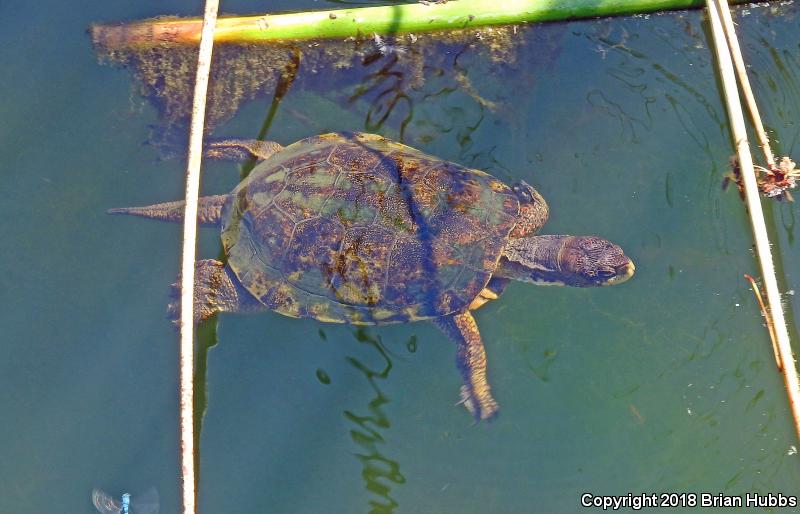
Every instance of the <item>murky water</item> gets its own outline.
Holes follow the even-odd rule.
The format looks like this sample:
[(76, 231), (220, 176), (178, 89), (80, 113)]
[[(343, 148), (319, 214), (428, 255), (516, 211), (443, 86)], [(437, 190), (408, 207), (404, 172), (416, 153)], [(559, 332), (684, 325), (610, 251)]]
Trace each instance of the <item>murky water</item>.
[[(422, 68), (422, 81), (380, 79), (391, 54), (328, 76), (300, 66), (269, 127), (269, 136), (284, 144), (326, 130), (375, 130), (443, 158), (486, 170), (508, 183), (523, 178), (543, 192), (552, 209), (545, 233), (597, 234), (615, 241), (637, 262), (637, 276), (626, 285), (603, 289), (546, 288), (517, 284), (476, 314), (486, 343), (490, 377), (503, 412), (495, 422), (475, 425), (457, 401), (460, 378), (454, 364), (454, 347), (430, 323), (361, 329), (268, 315), (219, 317), (217, 343), (206, 355), (207, 405), (200, 442), (199, 512), (369, 512), (390, 513), (578, 512), (581, 493), (701, 492), (798, 494), (800, 463), (785, 394), (754, 299), (741, 274), (757, 274), (747, 216), (737, 194), (720, 188), (731, 146), (701, 12), (548, 25), (522, 31), (514, 62), (495, 62), (475, 49), (444, 47), (436, 65)], [(93, 486), (118, 494), (157, 487), (165, 514), (179, 511), (177, 408), (177, 339), (164, 314), (179, 262), (180, 226), (104, 215), (106, 208), (178, 199), (183, 193), (183, 162), (164, 157), (162, 117), (132, 84), (130, 72), (98, 64), (85, 31), (91, 22), (199, 12), (201, 6), (178, 0), (167, 2), (1, 5), (0, 166), (6, 177), (0, 215), (3, 346), (0, 439), (0, 513), (94, 512), (88, 497)], [(763, 115), (776, 142), (776, 152), (800, 158), (798, 5), (776, 8), (753, 7), (736, 15)], [(789, 320), (798, 316), (791, 292), (799, 288), (796, 204), (767, 203)], [(218, 126), (214, 136), (255, 137), (273, 101), (270, 91)], [(230, 163), (209, 163), (205, 169), (204, 192), (227, 192), (238, 182), (239, 167)], [(198, 250), (205, 259), (219, 254), (219, 233), (204, 228)], [(256, 1), (225, 2), (227, 12), (260, 12)], [(313, 8), (326, 3), (273, 2), (274, 9)]]

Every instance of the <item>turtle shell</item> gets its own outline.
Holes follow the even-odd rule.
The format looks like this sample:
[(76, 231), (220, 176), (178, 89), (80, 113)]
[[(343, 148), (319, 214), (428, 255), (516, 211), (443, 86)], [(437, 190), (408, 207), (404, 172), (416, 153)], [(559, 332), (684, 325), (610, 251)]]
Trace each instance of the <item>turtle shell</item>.
[(412, 321), (443, 316), (466, 308), (489, 281), (519, 212), (519, 201), (510, 188), (487, 173), (447, 162), (376, 135), (356, 133), (334, 133), (308, 138), (292, 144), (258, 165), (228, 198), (222, 213), (222, 241), (230, 266), (243, 286), (267, 307), (289, 316), (366, 325)]

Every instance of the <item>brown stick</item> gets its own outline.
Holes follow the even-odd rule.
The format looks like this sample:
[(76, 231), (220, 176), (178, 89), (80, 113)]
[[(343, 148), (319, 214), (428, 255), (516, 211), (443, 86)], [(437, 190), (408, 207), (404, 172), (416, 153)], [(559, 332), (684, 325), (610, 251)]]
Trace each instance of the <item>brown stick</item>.
[(749, 80), (736, 34), (728, 2), (724, 0), (718, 0), (719, 10), (739, 83), (745, 98), (745, 102), (754, 125), (761, 149), (764, 155), (769, 170), (775, 169), (775, 162), (773, 154), (769, 145), (769, 140), (764, 128), (757, 105)]
[(777, 344), (777, 340), (774, 325), (770, 314), (766, 306), (763, 301), (760, 290), (753, 277), (748, 274), (744, 274), (744, 276), (751, 284), (752, 289), (759, 305), (769, 333), (773, 349), (775, 359), (778, 370), (782, 370), (783, 368)]
[(748, 141), (742, 109), (736, 85), (736, 78), (731, 59), (730, 52), (719, 15), (717, 1), (707, 0), (708, 11), (730, 125), (740, 164), (748, 211), (756, 245), (756, 249), (775, 330), (778, 350), (783, 366), (782, 370), (797, 435), (800, 436), (800, 385), (792, 352), (790, 339), (784, 316), (780, 304), (780, 296), (771, 253), (770, 244)]

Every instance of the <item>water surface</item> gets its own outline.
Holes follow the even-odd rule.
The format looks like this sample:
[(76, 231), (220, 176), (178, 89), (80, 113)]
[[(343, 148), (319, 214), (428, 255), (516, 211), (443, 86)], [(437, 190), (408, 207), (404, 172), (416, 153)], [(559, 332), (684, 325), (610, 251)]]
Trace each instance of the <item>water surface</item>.
[[(454, 347), (430, 323), (361, 329), (271, 315), (219, 317), (218, 344), (207, 355), (208, 406), (201, 435), (199, 512), (380, 512), (415, 513), (578, 512), (580, 493), (700, 492), (797, 494), (800, 465), (790, 450), (796, 443), (783, 386), (754, 300), (742, 273), (758, 274), (746, 212), (736, 193), (719, 188), (732, 149), (701, 12), (548, 25), (521, 31), (516, 61), (498, 64), (468, 47), (423, 70), (423, 82), (398, 85), (405, 99), (389, 109), (373, 76), (385, 60), (324, 77), (302, 66), (271, 122), (270, 136), (284, 144), (324, 130), (375, 130), (448, 160), (483, 169), (508, 182), (525, 179), (545, 194), (552, 211), (545, 233), (597, 234), (619, 243), (638, 264), (635, 279), (617, 288), (583, 290), (512, 284), (501, 299), (476, 313), (488, 351), (490, 377), (503, 411), (497, 421), (476, 425), (457, 402), (460, 377), (454, 366)], [(94, 486), (115, 494), (157, 486), (165, 513), (179, 511), (177, 408), (177, 337), (165, 317), (165, 305), (178, 269), (180, 226), (105, 216), (105, 208), (178, 199), (183, 190), (182, 159), (168, 158), (157, 141), (164, 127), (156, 107), (138, 94), (128, 71), (98, 64), (85, 31), (91, 22), (200, 12), (200, 5), (174, 0), (162, 2), (0, 5), (1, 48), (0, 166), (5, 172), (5, 200), (1, 202), (3, 345), (0, 440), (0, 513), (94, 512), (88, 496)], [(798, 156), (798, 6), (791, 4), (776, 8), (753, 7), (736, 14), (756, 93), (779, 153)], [(790, 321), (797, 315), (791, 291), (798, 288), (795, 204), (766, 203)], [(249, 102), (213, 135), (255, 137), (272, 102), (269, 95)], [(239, 169), (232, 163), (206, 165), (203, 191), (216, 195), (236, 185)], [(205, 228), (198, 252), (206, 259), (219, 253), (218, 234)], [(259, 12), (263, 5), (244, 0), (223, 4), (228, 12)], [(336, 5), (309, 1), (271, 3), (275, 10)], [(474, 92), (453, 78), (456, 70), (466, 74)]]

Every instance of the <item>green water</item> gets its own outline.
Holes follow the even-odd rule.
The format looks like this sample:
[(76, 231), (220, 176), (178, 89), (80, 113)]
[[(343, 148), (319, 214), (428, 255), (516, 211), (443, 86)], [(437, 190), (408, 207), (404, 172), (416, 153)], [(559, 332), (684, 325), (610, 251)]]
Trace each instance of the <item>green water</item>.
[[(503, 412), (495, 422), (475, 425), (457, 401), (460, 378), (454, 364), (454, 347), (429, 323), (360, 330), (273, 315), (219, 317), (218, 344), (208, 353), (208, 402), (200, 444), (199, 513), (361, 513), (579, 513), (579, 495), (672, 492), (799, 494), (800, 456), (788, 454), (796, 441), (784, 391), (755, 302), (742, 273), (758, 274), (748, 222), (737, 193), (719, 188), (732, 146), (700, 12), (550, 25), (519, 34), (525, 41), (514, 64), (491, 63), (468, 50), (454, 57), (482, 96), (501, 107), (484, 108), (452, 79), (453, 63), (426, 72), (423, 86), (403, 89), (405, 97), (377, 130), (395, 137), (404, 125), (403, 141), (434, 155), (489, 171), (506, 182), (525, 178), (547, 197), (552, 213), (544, 233), (598, 234), (620, 244), (638, 265), (635, 279), (615, 288), (583, 290), (512, 285), (501, 298), (476, 313), (489, 355), (490, 378)], [(147, 142), (162, 128), (155, 108), (138, 94), (127, 71), (98, 64), (85, 31), (91, 22), (200, 12), (196, 1), (0, 3), (0, 120), (0, 167), (6, 180), (0, 205), (2, 359), (0, 363), (0, 514), (92, 513), (89, 492), (98, 486), (115, 495), (157, 487), (164, 514), (180, 511), (177, 417), (177, 337), (165, 317), (169, 286), (178, 272), (180, 226), (104, 215), (106, 208), (171, 200), (183, 195), (183, 164)], [(797, 4), (774, 9), (752, 8), (736, 15), (758, 98), (780, 154), (800, 155), (800, 42)], [(303, 67), (276, 112), (269, 134), (283, 144), (323, 130), (363, 130), (380, 105), (376, 90), (355, 102), (346, 101), (379, 65), (371, 63), (329, 83)], [(795, 221), (798, 204), (766, 203), (784, 291), (800, 289)], [(255, 137), (270, 107), (270, 97), (252, 101), (214, 134)], [(234, 187), (239, 170), (231, 163), (213, 163), (205, 168), (204, 192), (218, 194)], [(199, 255), (209, 259), (219, 252), (218, 234), (206, 228), (201, 236)], [(223, 3), (228, 12), (260, 12), (264, 5), (246, 0)], [(270, 10), (332, 6), (335, 2), (271, 2)], [(785, 304), (790, 321), (798, 314), (789, 294)]]

